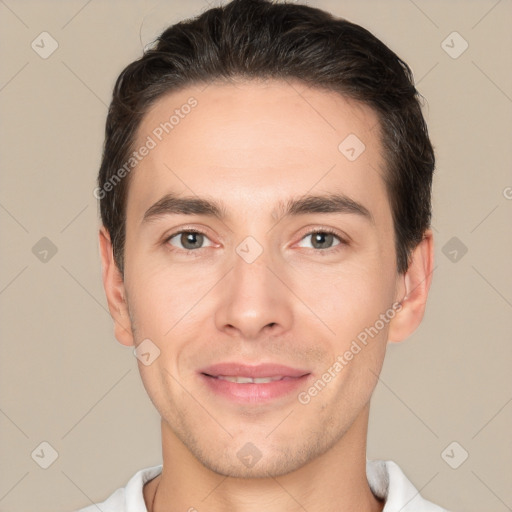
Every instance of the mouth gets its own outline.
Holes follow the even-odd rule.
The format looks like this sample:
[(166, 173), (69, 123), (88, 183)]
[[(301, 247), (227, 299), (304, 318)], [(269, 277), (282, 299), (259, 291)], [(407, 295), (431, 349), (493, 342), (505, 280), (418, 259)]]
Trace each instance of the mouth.
[(285, 397), (304, 384), (311, 373), (307, 370), (272, 364), (262, 364), (254, 366), (238, 363), (222, 363), (200, 370), (199, 375), (210, 391), (216, 395), (240, 403), (253, 403), (264, 402)]
[(287, 380), (294, 378), (294, 377), (281, 376), (269, 377), (265, 377), (255, 378), (244, 376), (226, 376), (222, 375), (214, 376), (205, 374), (207, 376), (240, 384), (249, 384), (247, 383), (263, 384), (276, 381), (288, 379)]

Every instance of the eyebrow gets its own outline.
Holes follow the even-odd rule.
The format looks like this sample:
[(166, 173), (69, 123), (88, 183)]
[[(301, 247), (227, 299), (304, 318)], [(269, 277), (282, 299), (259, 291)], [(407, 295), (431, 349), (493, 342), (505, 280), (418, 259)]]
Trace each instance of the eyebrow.
[[(374, 219), (370, 211), (363, 205), (342, 194), (328, 194), (326, 195), (310, 195), (279, 202), (277, 207), (272, 213), (272, 217), (280, 220), (285, 217), (317, 213), (328, 213), (355, 214), (374, 224)], [(229, 217), (226, 207), (222, 202), (210, 199), (190, 196), (178, 196), (169, 192), (155, 203), (145, 212), (142, 222), (145, 223), (163, 216), (175, 214), (188, 215), (202, 215), (215, 218), (223, 221)]]

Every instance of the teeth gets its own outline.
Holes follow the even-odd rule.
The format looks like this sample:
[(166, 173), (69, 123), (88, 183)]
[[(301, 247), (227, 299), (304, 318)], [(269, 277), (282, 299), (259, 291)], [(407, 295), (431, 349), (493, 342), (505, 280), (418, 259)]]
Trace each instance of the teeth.
[(216, 378), (223, 380), (229, 381), (231, 382), (244, 384), (247, 383), (257, 383), (255, 384), (267, 383), (284, 379), (280, 376), (272, 377), (258, 378), (254, 378), (239, 376), (222, 376), (220, 375)]

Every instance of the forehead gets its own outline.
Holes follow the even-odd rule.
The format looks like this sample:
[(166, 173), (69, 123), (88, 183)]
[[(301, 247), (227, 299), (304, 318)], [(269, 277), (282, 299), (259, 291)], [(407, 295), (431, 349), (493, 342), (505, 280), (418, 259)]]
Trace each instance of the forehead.
[(307, 87), (303, 84), (278, 81), (250, 81), (233, 84), (214, 84), (188, 87), (160, 98), (145, 116), (138, 131), (135, 149), (148, 144), (153, 147), (138, 163), (130, 179), (129, 195), (137, 194), (137, 204), (148, 205), (166, 192), (193, 194), (207, 194), (240, 203), (246, 200), (245, 193), (269, 203), (282, 198), (308, 192), (338, 192), (361, 196), (376, 204), (386, 196), (382, 176), (383, 161), (378, 119), (373, 109), (356, 101), (348, 99), (336, 92)]

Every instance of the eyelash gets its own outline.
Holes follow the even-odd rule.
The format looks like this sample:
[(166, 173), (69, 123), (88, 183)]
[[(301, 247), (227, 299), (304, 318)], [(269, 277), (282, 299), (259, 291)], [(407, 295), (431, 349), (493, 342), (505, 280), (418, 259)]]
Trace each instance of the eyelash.
[[(314, 235), (318, 233), (323, 234), (331, 234), (340, 241), (336, 246), (325, 249), (321, 249), (309, 248), (316, 252), (323, 253), (333, 252), (339, 250), (344, 246), (350, 245), (348, 241), (337, 233), (333, 228), (322, 228), (309, 231), (302, 236), (300, 240), (301, 241), (308, 236)], [(191, 256), (196, 252), (207, 247), (192, 250), (175, 248), (168, 242), (178, 235), (188, 233), (194, 233), (203, 235), (208, 238), (208, 235), (204, 232), (197, 229), (191, 228), (189, 229), (183, 229), (172, 234), (165, 238), (164, 243), (167, 247), (173, 247), (169, 250), (174, 251), (183, 252)]]

